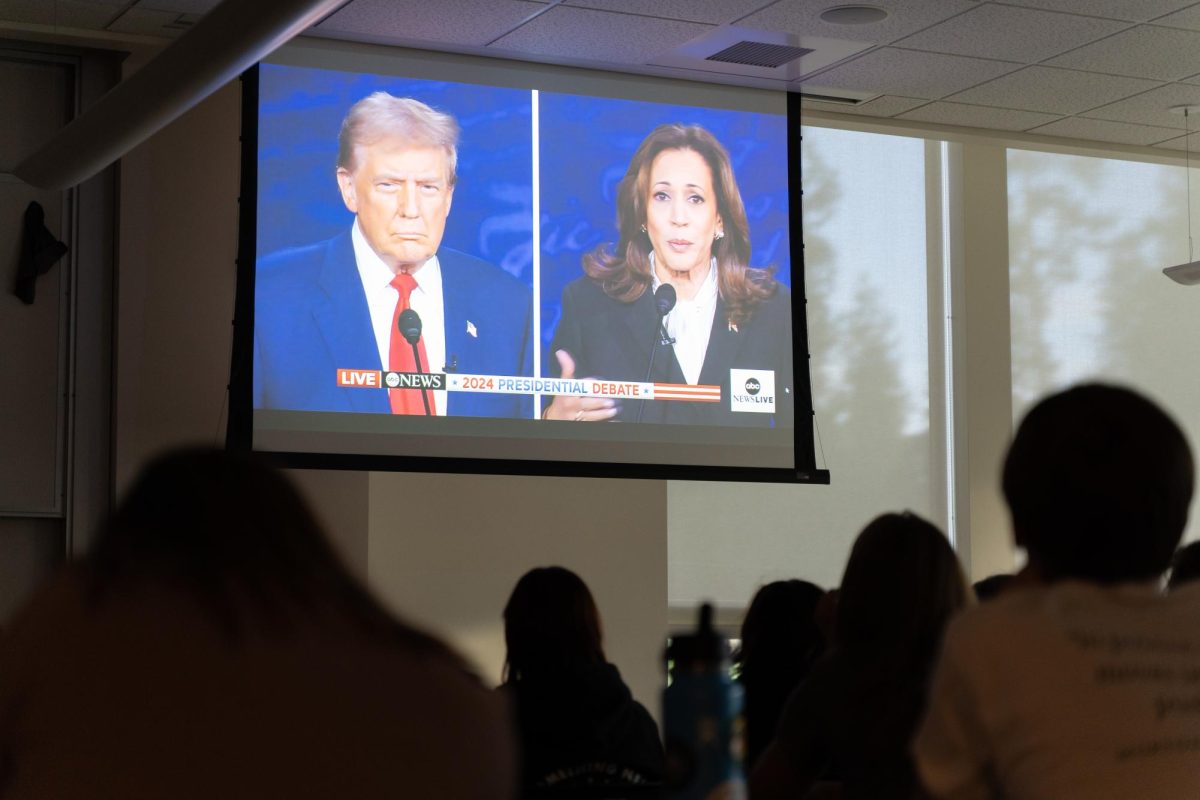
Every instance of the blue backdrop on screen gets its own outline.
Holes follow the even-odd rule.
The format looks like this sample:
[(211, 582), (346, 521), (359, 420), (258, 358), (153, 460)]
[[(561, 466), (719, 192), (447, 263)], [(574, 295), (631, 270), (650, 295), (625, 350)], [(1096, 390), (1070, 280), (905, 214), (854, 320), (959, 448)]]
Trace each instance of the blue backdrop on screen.
[(581, 256), (601, 244), (614, 244), (617, 238), (616, 189), (641, 141), (658, 125), (670, 123), (699, 124), (708, 130), (727, 148), (747, 213), (752, 247), (751, 267), (775, 267), (777, 280), (790, 286), (790, 274), (786, 126), (785, 116), (542, 92), (539, 99), (541, 191), (541, 335), (544, 360), (560, 314), (562, 289), (582, 274)]
[(261, 257), (277, 250), (311, 244), (348, 230), (354, 218), (342, 203), (335, 176), (338, 133), (345, 114), (354, 103), (377, 90), (414, 98), (455, 116), (462, 130), (458, 155), (458, 182), (443, 241), (444, 245), (484, 259), (531, 284), (532, 280), (532, 107), (530, 91), (264, 64), (260, 73), (260, 97), (257, 255)]

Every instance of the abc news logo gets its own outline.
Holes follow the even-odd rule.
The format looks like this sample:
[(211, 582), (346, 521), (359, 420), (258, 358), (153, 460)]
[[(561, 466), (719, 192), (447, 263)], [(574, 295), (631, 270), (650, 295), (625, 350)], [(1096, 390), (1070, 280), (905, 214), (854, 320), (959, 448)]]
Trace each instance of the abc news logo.
[(394, 372), (383, 372), (383, 384), (385, 388), (394, 389), (422, 389), (438, 391), (446, 389), (446, 375), (441, 373), (416, 373)]
[(748, 370), (730, 369), (730, 410), (735, 412), (768, 413), (775, 413), (775, 378), (773, 370)]

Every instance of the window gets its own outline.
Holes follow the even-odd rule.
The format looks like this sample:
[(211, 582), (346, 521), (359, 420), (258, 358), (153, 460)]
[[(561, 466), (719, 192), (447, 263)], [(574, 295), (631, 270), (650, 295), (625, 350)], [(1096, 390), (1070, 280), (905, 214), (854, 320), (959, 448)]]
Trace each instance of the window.
[[(931, 479), (936, 437), (931, 437), (928, 280), (925, 141), (920, 139), (806, 126), (803, 131), (804, 214), (809, 333), (818, 440), (817, 459), (832, 471), (831, 486), (784, 486), (670, 482), (668, 490), (668, 595), (674, 618), (691, 620), (693, 605), (707, 598), (722, 606), (745, 607), (758, 587), (772, 580), (797, 577), (828, 587), (838, 585), (852, 541), (864, 525), (882, 512), (909, 509), (944, 525), (945, 490)], [(933, 377), (940, 391), (941, 373)]]
[[(1200, 365), (1196, 345), (1200, 338), (1200, 290), (1175, 284), (1162, 274), (1161, 268), (1189, 261), (1186, 186), (1183, 168), (1113, 159), (1009, 150), (1008, 171), (1013, 408), (1018, 420), (1041, 395), (1089, 379), (1130, 384), (1162, 403), (1184, 427), (1195, 449), (1200, 428)], [(1200, 523), (1194, 506), (1187, 539), (1200, 538)]]

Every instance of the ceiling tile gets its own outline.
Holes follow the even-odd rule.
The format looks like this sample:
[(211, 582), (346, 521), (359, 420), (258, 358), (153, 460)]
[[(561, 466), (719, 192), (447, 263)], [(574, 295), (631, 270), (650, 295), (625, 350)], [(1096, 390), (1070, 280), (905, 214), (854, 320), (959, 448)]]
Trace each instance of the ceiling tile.
[(802, 123), (803, 121), (803, 110), (826, 111), (839, 113), (858, 114), (880, 117), (892, 117), (921, 105), (926, 104), (928, 100), (913, 98), (884, 95), (857, 106), (852, 106), (833, 103), (824, 103), (816, 101), (804, 100), (802, 104)]
[[(1161, 142), (1154, 146), (1184, 152), (1189, 152), (1192, 154), (1200, 153), (1200, 131), (1186, 136), (1181, 136)], [(1193, 167), (1198, 163), (1193, 156)]]
[(595, 9), (638, 14), (711, 24), (724, 24), (740, 18), (762, 7), (766, 0), (657, 0), (653, 3), (648, 3), (644, 0), (567, 0), (564, 4)]
[(892, 48), (879, 48), (814, 76), (805, 81), (835, 89), (875, 92), (920, 98), (937, 99), (1019, 68), (1019, 64)]
[(1029, 131), (1034, 134), (1135, 145), (1151, 145), (1176, 136), (1177, 132), (1169, 129), (1118, 122), (1071, 117), (1057, 121)]
[(455, 0), (452, 9), (441, 3), (415, 0), (355, 0), (316, 26), (318, 31), (368, 37), (370, 41), (426, 42), (481, 46), (510, 30), (533, 14), (546, 8), (546, 4), (516, 0)]
[(182, 14), (177, 12), (145, 9), (137, 7), (128, 10), (107, 28), (108, 31), (156, 36), (178, 36), (186, 28), (180, 27), (168, 27), (176, 24)]
[(901, 114), (899, 118), (908, 120), (1000, 130), (1022, 131), (1059, 119), (1056, 115), (1018, 110), (979, 106), (948, 102), (935, 102), (912, 111)]
[[(1147, 92), (1087, 111), (1085, 117), (1182, 129), (1187, 127), (1182, 116), (1168, 111), (1172, 106), (1187, 105), (1200, 105), (1200, 87), (1181, 84), (1167, 84)], [(1191, 114), (1189, 123), (1193, 129), (1200, 130), (1200, 115)]]
[(643, 64), (711, 30), (712, 26), (696, 23), (637, 16), (590, 9), (556, 6), (493, 43), (493, 47), (541, 55), (575, 59), (605, 61), (613, 63)]
[(987, 4), (896, 42), (896, 46), (914, 49), (1030, 63), (1040, 61), (1122, 30), (1129, 23), (1052, 12)]
[(1200, 3), (1186, 9), (1155, 19), (1153, 24), (1195, 30), (1200, 30)]
[(951, 99), (958, 102), (1056, 114), (1076, 114), (1155, 87), (1157, 83), (1136, 79), (1094, 74), (1039, 66), (1032, 66), (954, 95)]
[(138, 9), (157, 10), (198, 15), (206, 14), (218, 5), (222, 0), (141, 0), (136, 7)]
[(1177, 80), (1200, 72), (1200, 32), (1141, 25), (1050, 60), (1047, 64), (1115, 75), (1124, 75), (1168, 81)]
[(828, 24), (820, 19), (820, 13), (831, 6), (842, 4), (837, 2), (816, 3), (811, 0), (781, 0), (736, 21), (741, 26), (808, 36), (841, 39), (886, 44), (947, 19), (957, 14), (977, 7), (978, 3), (971, 0), (870, 0), (870, 5), (887, 10), (890, 16), (880, 22), (867, 25), (853, 26)]
[(1197, 0), (1009, 0), (1009, 4), (1050, 10), (1139, 22), (1146, 21), (1178, 10), (1195, 2)]
[(97, 0), (93, 2), (82, 0), (0, 0), (0, 19), (12, 22), (101, 30), (120, 13), (121, 8), (127, 4), (118, 0)]

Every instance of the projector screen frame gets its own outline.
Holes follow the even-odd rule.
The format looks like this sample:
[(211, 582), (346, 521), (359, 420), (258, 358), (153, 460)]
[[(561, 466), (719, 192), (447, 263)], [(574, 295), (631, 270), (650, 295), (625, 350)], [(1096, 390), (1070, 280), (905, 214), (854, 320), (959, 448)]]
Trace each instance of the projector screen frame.
[[(794, 468), (523, 459), (517, 458), (472, 458), (257, 450), (260, 454), (285, 467), (298, 468), (587, 477), (828, 484), (830, 472), (816, 468), (805, 295), (803, 234), (801, 218), (802, 174), (800, 151), (800, 95), (790, 92), (786, 95), (789, 215), (788, 227), (791, 270), (792, 347), (795, 417), (793, 436)], [(259, 65), (254, 66), (241, 76), (242, 97), (241, 178), (235, 311), (229, 392), (230, 400), (226, 442), (229, 449), (244, 451), (253, 449), (252, 383), (253, 379), (255, 280), (257, 253), (259, 110)]]

